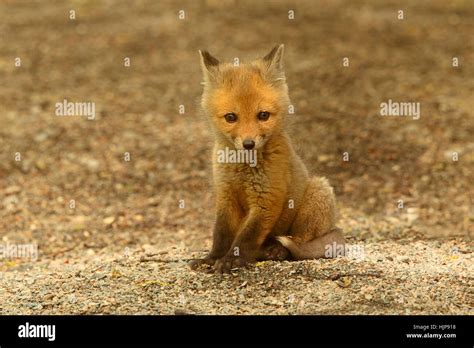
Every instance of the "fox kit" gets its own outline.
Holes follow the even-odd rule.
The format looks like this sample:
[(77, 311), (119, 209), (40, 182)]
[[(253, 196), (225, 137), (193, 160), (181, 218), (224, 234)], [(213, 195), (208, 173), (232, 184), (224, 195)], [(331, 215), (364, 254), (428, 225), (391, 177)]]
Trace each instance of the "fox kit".
[[(216, 220), (213, 233), (213, 245), (209, 254), (203, 259), (194, 260), (191, 264), (193, 268), (201, 264), (212, 265), (217, 272), (226, 273), (235, 268), (245, 266), (258, 260), (281, 260), (290, 259), (299, 260), (325, 257), (325, 245), (344, 245), (344, 239), (340, 230), (335, 227), (336, 217), (334, 192), (324, 177), (310, 177), (304, 164), (294, 150), (285, 129), (285, 118), (290, 101), (282, 62), (284, 45), (276, 47), (262, 59), (237, 66), (220, 62), (206, 51), (200, 52), (202, 69), (204, 74), (204, 90), (202, 98), (202, 106), (212, 126), (215, 136), (213, 160), (213, 177), (217, 200), (216, 209)], [(243, 152), (254, 152), (256, 165), (219, 160), (218, 156), (224, 149)]]

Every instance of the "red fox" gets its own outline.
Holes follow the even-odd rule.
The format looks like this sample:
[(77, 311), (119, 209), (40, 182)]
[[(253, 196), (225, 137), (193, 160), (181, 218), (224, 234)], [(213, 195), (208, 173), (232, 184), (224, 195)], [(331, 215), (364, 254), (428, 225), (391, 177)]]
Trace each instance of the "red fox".
[[(227, 63), (221, 63), (207, 51), (199, 51), (204, 78), (204, 90), (201, 103), (214, 132), (215, 138), (213, 161), (213, 177), (216, 194), (216, 220), (213, 233), (213, 247), (205, 258), (191, 261), (191, 267), (195, 268), (202, 264), (212, 265), (217, 273), (228, 273), (232, 269), (246, 266), (259, 260), (299, 260), (325, 257), (325, 246), (336, 244), (344, 245), (344, 238), (340, 229), (335, 227), (336, 217), (335, 200), (333, 189), (324, 177), (309, 177), (306, 167), (294, 150), (285, 129), (285, 118), (290, 103), (283, 65), (284, 44), (275, 47), (263, 58), (237, 66)], [(246, 163), (225, 163), (217, 157), (220, 150), (229, 149), (236, 151), (253, 151), (255, 155), (255, 166)]]

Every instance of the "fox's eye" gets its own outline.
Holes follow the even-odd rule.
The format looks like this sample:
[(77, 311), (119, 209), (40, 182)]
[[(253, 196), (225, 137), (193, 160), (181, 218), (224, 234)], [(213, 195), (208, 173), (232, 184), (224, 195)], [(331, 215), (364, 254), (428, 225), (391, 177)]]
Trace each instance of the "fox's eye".
[(257, 116), (259, 120), (266, 121), (270, 117), (270, 113), (266, 111), (263, 111), (259, 112)]
[(225, 119), (228, 123), (232, 123), (237, 121), (237, 116), (233, 113), (228, 113), (225, 115)]

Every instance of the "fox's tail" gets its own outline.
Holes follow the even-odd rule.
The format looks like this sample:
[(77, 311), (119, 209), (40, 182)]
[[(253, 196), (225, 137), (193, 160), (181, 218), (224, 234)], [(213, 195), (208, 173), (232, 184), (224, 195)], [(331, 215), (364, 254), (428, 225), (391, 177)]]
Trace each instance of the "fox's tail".
[(320, 258), (326, 258), (328, 257), (326, 253), (327, 250), (327, 246), (332, 246), (335, 242), (337, 246), (338, 245), (345, 245), (345, 240), (342, 233), (342, 230), (338, 228), (331, 229), (331, 231), (324, 235), (316, 238), (305, 243), (300, 245), (296, 243), (290, 238), (286, 236), (281, 236), (275, 237), (283, 246), (289, 250), (295, 260), (300, 260)]

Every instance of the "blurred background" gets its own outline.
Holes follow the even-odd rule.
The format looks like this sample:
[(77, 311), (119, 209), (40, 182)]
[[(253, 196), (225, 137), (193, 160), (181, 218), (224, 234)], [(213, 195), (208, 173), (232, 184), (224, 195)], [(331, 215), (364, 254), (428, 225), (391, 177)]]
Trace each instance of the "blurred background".
[[(1, 1), (0, 5), (0, 236), (4, 242), (38, 243), (43, 256), (54, 255), (62, 250), (122, 250), (126, 247), (153, 245), (161, 249), (176, 247), (199, 251), (210, 246), (213, 217), (213, 195), (210, 180), (210, 154), (213, 138), (198, 105), (202, 89), (198, 49), (206, 49), (222, 60), (248, 60), (264, 55), (276, 44), (285, 43), (285, 65), (294, 114), (289, 115), (294, 144), (311, 173), (327, 176), (337, 192), (341, 226), (352, 241), (471, 237), (473, 232), (474, 132), (474, 3), (470, 1), (216, 1)], [(421, 118), (379, 116), (380, 103), (388, 101), (421, 102)], [(55, 116), (55, 104), (66, 99), (73, 102), (95, 102), (97, 118)], [(452, 57), (459, 57), (459, 67), (452, 67)], [(349, 57), (349, 67), (343, 67), (343, 57)], [(459, 161), (452, 161), (453, 152), (459, 153)], [(404, 10), (404, 20), (398, 20), (399, 10)], [(343, 162), (343, 152), (349, 153), (349, 161)], [(21, 58), (21, 67), (14, 66), (17, 57)], [(123, 66), (126, 57), (130, 58), (130, 67)], [(126, 152), (130, 153), (130, 161), (123, 160)], [(70, 10), (75, 11), (75, 19), (70, 19)], [(294, 19), (289, 19), (289, 11), (294, 11)], [(184, 209), (179, 208), (179, 201), (184, 200)], [(404, 208), (397, 208), (402, 199)]]

